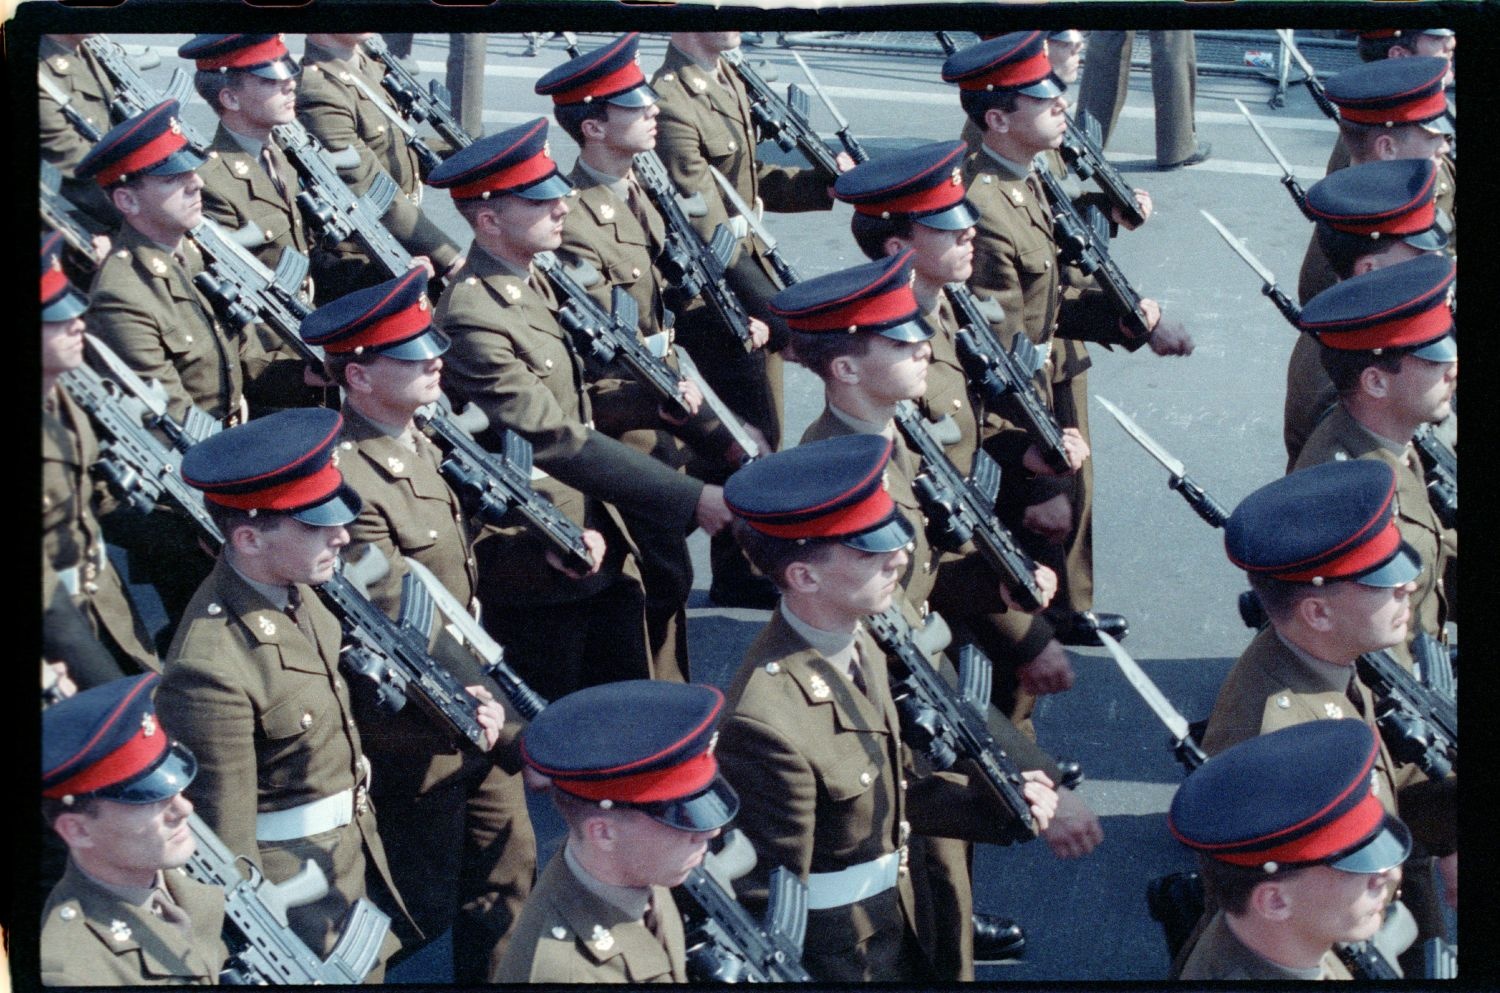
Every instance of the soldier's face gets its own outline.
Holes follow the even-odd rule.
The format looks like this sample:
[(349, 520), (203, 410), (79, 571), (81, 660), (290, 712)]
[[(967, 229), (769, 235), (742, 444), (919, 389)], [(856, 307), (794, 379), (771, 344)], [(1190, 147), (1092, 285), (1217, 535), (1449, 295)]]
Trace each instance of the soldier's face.
[(725, 31), (723, 32), (701, 32), (697, 34), (706, 48), (715, 53), (720, 53), (741, 47), (741, 31)]
[(607, 109), (600, 140), (602, 145), (614, 153), (631, 155), (655, 149), (657, 137), (657, 118), (661, 111), (655, 103), (644, 107), (633, 108), (610, 105)]
[(85, 852), (79, 858), (94, 872), (105, 866), (113, 876), (106, 881), (128, 884), (130, 880), (139, 880), (138, 885), (149, 885), (157, 870), (175, 868), (185, 865), (196, 847), (187, 819), (193, 809), (192, 803), (179, 793), (173, 798), (143, 805), (99, 801), (91, 813), (67, 814), (74, 822), (66, 827), (58, 825), (71, 848)]
[(372, 362), (364, 364), (361, 369), (371, 395), (394, 410), (413, 412), (419, 407), (437, 400), (441, 394), (440, 374), (443, 364), (440, 357), (423, 360), (403, 360), (380, 356)]
[(502, 250), (511, 257), (527, 259), (539, 252), (555, 250), (562, 244), (564, 219), (571, 210), (564, 197), (540, 201), (510, 195), (500, 198), (497, 214), (497, 238), (502, 242)]
[(858, 387), (871, 402), (882, 405), (892, 405), (900, 401), (917, 399), (925, 394), (928, 368), (931, 356), (930, 341), (900, 342), (878, 335), (872, 335), (867, 353), (848, 357), (853, 374), (857, 379)]
[(220, 99), (223, 106), (242, 115), (246, 123), (258, 128), (266, 128), (289, 123), (295, 118), (297, 81), (293, 79), (279, 80), (268, 79), (245, 72), (237, 85), (226, 89)]
[(1027, 153), (1032, 154), (1060, 147), (1066, 130), (1066, 104), (1062, 97), (1040, 98), (1017, 94), (1017, 109), (1005, 115), (1012, 142)]
[(1081, 66), (1081, 60), (1086, 44), (1083, 40), (1069, 42), (1049, 38), (1046, 43), (1047, 54), (1054, 73), (1065, 83), (1071, 86), (1078, 78)]
[(275, 528), (258, 530), (259, 544), (258, 553), (274, 581), (280, 584), (300, 583), (316, 586), (330, 579), (337, 565), (339, 550), (350, 542), (349, 533), (343, 526), (313, 526), (285, 516)]
[(1386, 244), (1381, 250), (1362, 257), (1353, 265), (1353, 274), (1357, 275), (1405, 262), (1425, 254), (1439, 254), (1435, 252), (1425, 252), (1399, 239), (1385, 239)]
[(1356, 874), (1320, 865), (1306, 868), (1282, 883), (1290, 908), (1290, 913), (1302, 935), (1319, 945), (1367, 940), (1379, 930), (1389, 893), (1401, 877), (1401, 868), (1396, 868), (1382, 873)]
[(950, 282), (967, 282), (973, 270), (975, 228), (971, 227), (961, 230), (943, 230), (926, 227), (920, 223), (915, 223), (910, 239), (903, 239), (903, 246), (916, 250), (913, 266), (919, 280), (931, 285), (938, 285)]
[(1422, 423), (1434, 423), (1443, 419), (1451, 412), (1451, 402), (1456, 389), (1458, 362), (1436, 362), (1406, 354), (1402, 359), (1400, 370), (1392, 377), (1393, 401), (1406, 417)]
[(1434, 132), (1415, 124), (1410, 124), (1391, 129), (1388, 151), (1380, 157), (1390, 159), (1430, 159), (1440, 163), (1448, 149), (1448, 141), (1445, 135)]
[(85, 323), (80, 316), (63, 321), (42, 323), (42, 365), (44, 373), (54, 375), (77, 368), (82, 364), (84, 355), (84, 335)]
[(1329, 608), (1334, 640), (1355, 655), (1403, 644), (1408, 638), (1414, 620), (1410, 599), (1416, 588), (1415, 582), (1392, 588), (1376, 587), (1348, 581), (1328, 584), (1323, 593)]
[(692, 869), (700, 865), (706, 853), (708, 841), (720, 833), (720, 829), (704, 832), (693, 832), (676, 829), (655, 820), (640, 811), (617, 807), (617, 816), (610, 819), (617, 851), (621, 857), (617, 867), (623, 877), (621, 885), (644, 887), (654, 885), (673, 887), (682, 883)]
[(909, 560), (906, 549), (885, 553), (864, 552), (842, 544), (831, 546), (820, 560), (806, 564), (807, 576), (814, 585), (808, 592), (823, 607), (851, 620), (876, 614), (889, 608)]
[(148, 233), (162, 232), (179, 236), (202, 221), (201, 191), (204, 184), (195, 170), (168, 176), (142, 175), (127, 192), (133, 192), (134, 211), (128, 211), (139, 228)]

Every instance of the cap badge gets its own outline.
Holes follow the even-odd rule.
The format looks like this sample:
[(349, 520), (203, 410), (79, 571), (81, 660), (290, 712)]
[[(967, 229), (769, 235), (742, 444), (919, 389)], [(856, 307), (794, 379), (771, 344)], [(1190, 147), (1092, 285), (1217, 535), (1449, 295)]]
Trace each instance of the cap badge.
[(882, 473), (881, 486), (882, 490), (889, 491), (889, 471), (887, 470)]
[(418, 309), (424, 312), (429, 309), (429, 304), (427, 298), (424, 296), (419, 298), (418, 303)]
[(612, 220), (615, 215), (615, 210), (610, 204), (606, 203), (600, 205), (599, 210), (600, 217), (605, 220)]
[(542, 155), (545, 156), (550, 157), (550, 139), (544, 141), (542, 148)]
[(274, 636), (277, 626), (264, 615), (257, 616), (257, 623), (263, 634), (267, 636)]
[(1341, 718), (1345, 715), (1340, 705), (1334, 702), (1325, 702), (1324, 709), (1327, 717), (1336, 719)]
[(507, 298), (513, 302), (519, 301), (521, 297), (520, 289), (515, 284), (508, 284), (504, 286), (504, 292)]
[(157, 724), (153, 713), (145, 713), (142, 718), (142, 730), (143, 736), (149, 737), (155, 734)]
[(711, 736), (706, 750), (706, 754), (713, 754), (719, 739), (719, 732), (715, 731)]
[(404, 463), (398, 458), (394, 456), (390, 456), (387, 460), (387, 466), (391, 472), (398, 474), (404, 472)]
[(615, 942), (613, 935), (601, 925), (595, 924), (591, 937), (591, 942), (596, 950), (600, 952), (606, 952), (612, 948)]
[(123, 921), (116, 919), (111, 921), (110, 925), (111, 935), (114, 940), (120, 942), (128, 941), (131, 937), (132, 933), (128, 925)]
[(951, 184), (955, 186), (961, 185), (962, 179), (961, 168), (955, 167), (952, 171), (950, 179)]
[(1372, 796), (1378, 796), (1380, 792), (1380, 777), (1377, 769), (1372, 768), (1370, 776), (1371, 782), (1370, 791)]
[(175, 117), (169, 119), (169, 128), (172, 133), (176, 135), (182, 135), (182, 130), (181, 125)]
[[(336, 468), (339, 464), (339, 449), (336, 448), (330, 451), (330, 463)], [(346, 447), (353, 447), (346, 444)]]
[(809, 681), (813, 697), (820, 700), (828, 697), (830, 692), (828, 685), (818, 674), (811, 674)]

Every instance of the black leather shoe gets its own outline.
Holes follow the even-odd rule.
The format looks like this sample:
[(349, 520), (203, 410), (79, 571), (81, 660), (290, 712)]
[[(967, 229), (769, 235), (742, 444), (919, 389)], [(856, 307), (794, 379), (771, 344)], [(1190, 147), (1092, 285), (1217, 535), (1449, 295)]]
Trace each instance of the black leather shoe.
[(1199, 142), (1196, 150), (1190, 157), (1175, 163), (1158, 165), (1158, 171), (1172, 171), (1177, 169), (1202, 163), (1211, 157), (1211, 144), (1204, 142)]
[(1071, 646), (1099, 646), (1103, 643), (1098, 638), (1096, 632), (1102, 630), (1118, 641), (1124, 640), (1128, 633), (1128, 621), (1123, 615), (1109, 612), (1082, 611), (1078, 612), (1063, 612), (1046, 615), (1054, 628), (1055, 637), (1061, 644)]
[(1023, 928), (1012, 920), (1000, 916), (975, 912), (973, 916), (974, 942), (974, 964), (993, 964), (1013, 960), (1021, 956), (1025, 948), (1026, 938)]
[(770, 610), (775, 608), (779, 600), (779, 593), (771, 580), (758, 576), (750, 576), (733, 584), (712, 583), (709, 592), (709, 598), (716, 606), (749, 609)]

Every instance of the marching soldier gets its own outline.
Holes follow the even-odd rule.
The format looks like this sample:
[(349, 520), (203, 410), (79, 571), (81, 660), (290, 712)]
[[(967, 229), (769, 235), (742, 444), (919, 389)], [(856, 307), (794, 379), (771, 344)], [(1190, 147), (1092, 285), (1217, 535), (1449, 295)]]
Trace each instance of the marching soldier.
[[(1221, 688), (1201, 744), (1211, 757), (1242, 741), (1291, 725), (1349, 717), (1358, 718), (1376, 731), (1376, 702), (1353, 665), (1360, 654), (1403, 646), (1417, 620), (1413, 600), (1424, 565), (1397, 523), (1408, 502), (1389, 463), (1376, 458), (1356, 458), (1304, 468), (1260, 488), (1243, 501), (1225, 525), (1225, 545), (1231, 561), (1247, 571), (1252, 587), (1270, 619), (1234, 665)], [(1375, 763), (1376, 795), (1387, 812), (1401, 816), (1428, 851), (1437, 854), (1451, 900), (1456, 892), (1456, 779), (1432, 782), (1415, 766), (1396, 761), (1383, 741)], [(1429, 859), (1410, 861), (1403, 890), (1423, 938), (1443, 933)]]
[[(415, 266), (406, 276), (355, 292), (317, 310), (303, 322), (301, 332), (307, 343), (324, 349), (331, 379), (345, 391), (339, 469), (364, 502), (348, 529), (351, 541), (342, 554), (355, 563), (372, 547), (388, 561), (390, 570), (367, 587), (373, 601), (394, 619), (399, 615), (407, 559), (419, 562), (463, 605), (475, 605), (477, 573), (470, 530), (458, 498), (439, 472), (442, 453), (414, 424), (414, 411), (441, 398), (439, 378), (448, 338), (432, 326), (425, 270)], [(507, 721), (500, 752), (492, 754), (456, 744), (413, 706), (390, 716), (356, 695), (355, 714), (372, 767), (371, 795), (378, 809), (392, 875), (422, 933), (434, 937), (453, 927), (453, 973), (457, 983), (480, 984), (501, 953), (535, 873), (536, 847), (517, 764), (504, 751), (516, 725)], [(503, 723), (498, 687), (481, 673), (472, 655), (443, 638), (433, 653), (480, 701), (485, 721)]]
[(702, 862), (709, 842), (735, 817), (739, 798), (719, 772), (713, 753), (724, 697), (715, 687), (639, 680), (583, 689), (551, 703), (522, 733), (521, 746), (530, 775), (544, 777), (568, 832), (561, 848), (545, 868), (517, 925), (515, 937), (489, 980), (499, 983), (642, 983), (687, 981), (684, 926), (669, 891)]
[[(963, 774), (918, 775), (901, 735), (882, 651), (860, 622), (891, 607), (910, 560), (906, 550), (917, 535), (882, 483), (893, 450), (890, 439), (863, 433), (809, 442), (750, 464), (730, 478), (726, 495), (737, 516), (736, 533), (752, 563), (776, 583), (783, 597), (770, 622), (747, 652), (731, 686), (718, 755), (726, 776), (742, 798), (738, 824), (757, 849), (757, 865), (736, 887), (748, 903), (764, 900), (769, 871), (787, 866), (807, 883), (809, 911), (802, 963), (819, 982), (920, 981), (945, 977), (938, 963), (950, 951), (933, 947), (937, 937), (923, 923), (907, 860), (910, 834), (1003, 841), (1006, 820)], [(1041, 771), (1027, 771), (1024, 794), (1038, 823), (1045, 828), (1057, 805), (1050, 779)]]
[(150, 636), (134, 613), (119, 575), (106, 554), (104, 535), (93, 504), (95, 485), (89, 470), (99, 457), (99, 447), (88, 418), (58, 384), (59, 376), (84, 364), (83, 317), (89, 302), (66, 278), (60, 266), (61, 234), (43, 239), (41, 250), (42, 468), (42, 549), (44, 570), (55, 579), (49, 595), (64, 597), (85, 614), (93, 634), (109, 649), (106, 653), (95, 652), (86, 641), (63, 659), (73, 682), (84, 689), (131, 672), (159, 671), (160, 663), (150, 645)]
[(1366, 941), (1377, 933), (1412, 844), (1408, 827), (1382, 807), (1371, 775), (1382, 754), (1375, 733), (1362, 721), (1346, 718), (1289, 725), (1233, 746), (1190, 775), (1176, 793), (1167, 826), (1179, 841), (1198, 852), (1201, 871), (1221, 903), (1177, 977), (1183, 980), (1309, 980), (1353, 978), (1332, 950), (1335, 943)]
[[(608, 312), (614, 287), (626, 289), (637, 305), (642, 338), (673, 330), (663, 300), (663, 281), (654, 263), (665, 242), (665, 223), (633, 174), (633, 156), (656, 147), (657, 97), (637, 65), (637, 34), (628, 34), (601, 48), (580, 55), (543, 75), (534, 89), (553, 99), (556, 121), (580, 146), (579, 158), (569, 177), (577, 196), (566, 218), (559, 255), (571, 265), (591, 269), (600, 276), (587, 287), (592, 297)], [(743, 458), (726, 432), (704, 407), (697, 387), (686, 380), (681, 385), (683, 400), (695, 413), (680, 425), (668, 422), (651, 392), (632, 382), (628, 370), (589, 369), (597, 421), (615, 437), (681, 471), (692, 457), (685, 441), (702, 450), (720, 478)], [(685, 605), (692, 586), (692, 565), (681, 528), (656, 528), (649, 520), (626, 513), (626, 524), (641, 553), (651, 649), (658, 672), (677, 672), (684, 681), (688, 673)]]
[[(1066, 123), (1061, 83), (1052, 73), (1040, 32), (1015, 32), (953, 54), (944, 65), (943, 79), (959, 84), (961, 102), (971, 120), (983, 129), (983, 148), (966, 161), (964, 174), (969, 199), (979, 214), (971, 288), (993, 297), (1005, 311), (1000, 329), (1003, 345), (1023, 330), (1043, 349), (1051, 349), (1054, 336), (1122, 345), (1133, 351), (1145, 343), (1160, 355), (1189, 355), (1194, 344), (1179, 322), (1162, 319), (1159, 304), (1148, 299), (1141, 302), (1152, 332), (1146, 341), (1128, 339), (1105, 293), (1090, 281), (1066, 279), (1061, 271), (1051, 212), (1034, 172), (1036, 156), (1060, 146)], [(1071, 479), (1060, 492), (1056, 481), (1020, 488), (1022, 492), (1002, 495), (1022, 529), (1034, 533), (1060, 571), (1062, 589), (1080, 591), (1064, 602), (1092, 604), (1092, 556), (1069, 551), (1091, 541), (1091, 494), (1078, 494)], [(1120, 638), (1126, 631), (1125, 618), (1115, 615), (1090, 616), (1072, 612), (1060, 615), (1059, 641), (1076, 644), (1091, 643), (1096, 626)], [(1055, 355), (1043, 368), (1047, 382), (1074, 380), (1087, 366), (1087, 352), (1067, 352), (1067, 369), (1057, 372)], [(1064, 424), (1083, 427), (1082, 412), (1052, 393), (1049, 402)]]
[[(729, 224), (729, 209), (708, 168), (714, 167), (728, 179), (744, 202), (780, 213), (830, 209), (829, 179), (816, 169), (772, 166), (755, 161), (757, 134), (744, 85), (720, 56), (741, 46), (741, 32), (674, 32), (663, 63), (650, 80), (660, 99), (658, 151), (676, 186), (687, 195), (700, 194), (708, 210), (693, 221), (705, 239), (721, 224)], [(766, 303), (781, 286), (769, 261), (754, 239), (745, 239), (728, 272), (728, 281), (750, 314), (769, 324), (770, 348), (757, 337), (754, 350), (747, 353), (737, 338), (699, 312), (685, 315), (677, 333), (697, 361), (706, 379), (736, 412), (761, 431), (773, 450), (781, 444), (783, 373), (779, 350), (783, 331)], [(773, 607), (775, 591), (750, 573), (738, 549), (726, 534), (713, 543), (711, 599), (720, 606)], [(836, 159), (841, 170), (852, 168), (853, 160), (842, 151)]]
[(182, 479), (204, 493), (206, 507), (225, 539), (218, 561), (186, 611), (167, 659), (157, 705), (163, 722), (175, 730), (198, 758), (200, 772), (189, 794), (202, 817), (230, 851), (254, 862), (272, 883), (291, 878), (308, 858), (322, 865), (330, 886), (325, 896), (287, 913), (290, 926), (314, 952), (324, 957), (337, 940), (339, 922), (350, 906), (367, 894), (394, 919), (370, 982), (380, 982), (387, 958), (403, 943), (420, 939), (393, 884), (369, 795), (369, 766), (352, 713), (349, 687), (337, 668), (342, 636), (339, 622), (310, 588), (330, 579), (362, 503), (331, 460), (342, 426), (337, 412), (314, 408), (279, 412), (213, 436), (190, 449), (182, 463)]
[(42, 803), (44, 818), (70, 851), (66, 873), (50, 894), (43, 912), (41, 938), (41, 982), (49, 986), (215, 985), (229, 953), (220, 935), (224, 922), (224, 894), (219, 888), (190, 880), (182, 869), (194, 852), (195, 840), (186, 821), (194, 807), (182, 793), (196, 778), (196, 758), (157, 721), (151, 698), (160, 678), (152, 673), (94, 687), (55, 705), (42, 713)]
[[(88, 34), (43, 35), (38, 43), (39, 74), (66, 97), (69, 106), (78, 112), (88, 126), (101, 135), (112, 127), (111, 106), (115, 98), (114, 87), (106, 71), (82, 43)], [(44, 89), (39, 94), (39, 148), (42, 159), (57, 167), (63, 177), (61, 192), (97, 225), (106, 231), (118, 227), (120, 215), (106, 194), (96, 185), (77, 175), (77, 167), (94, 143), (67, 119), (61, 106)]]
[(1453, 59), (1456, 52), (1456, 34), (1452, 28), (1384, 28), (1358, 31), (1355, 44), (1360, 57), (1365, 62), (1406, 57), (1440, 57), (1451, 63), (1443, 81), (1446, 88), (1454, 85)]
[(497, 542), (482, 543), (480, 570), (487, 622), (504, 638), (525, 678), (543, 695), (552, 698), (593, 683), (671, 674), (654, 672), (645, 634), (644, 592), (623, 512), (684, 532), (696, 524), (713, 534), (729, 520), (720, 489), (681, 474), (595, 429), (582, 359), (557, 317), (560, 305), (548, 281), (531, 267), (535, 254), (560, 247), (570, 187), (545, 151), (546, 121), (540, 119), (480, 140), (449, 158), (431, 177), (432, 185), (450, 190), (456, 207), (476, 233), (468, 264), (445, 292), (434, 321), (454, 341), (444, 368), (444, 383), (456, 403), (472, 401), (485, 411), (493, 430), (512, 429), (531, 442), (545, 493), (573, 520), (604, 534), (603, 567), (590, 577), (570, 581), (532, 556), (522, 559)]
[[(362, 52), (359, 44), (374, 34), (368, 33), (311, 33), (306, 36), (296, 111), (298, 120), (331, 151), (357, 150), (358, 164), (340, 174), (356, 194), (363, 194), (380, 171), (389, 174), (401, 190), (381, 220), (396, 238), (419, 261), (431, 265), (433, 276), (451, 276), (464, 261), (456, 244), (420, 209), (424, 185), (417, 156), (390, 119), (400, 111), (380, 83), (385, 70)], [(353, 242), (344, 242), (332, 249), (315, 274), (321, 303), (386, 279)]]
[[(1330, 174), (1307, 191), (1308, 208), (1318, 219), (1298, 287), (1299, 303), (1304, 304), (1339, 281), (1449, 248), (1446, 218), (1436, 209), (1434, 198), (1441, 170), (1430, 158), (1383, 160), (1361, 163)], [(1288, 366), (1283, 435), (1288, 454), (1288, 472), (1293, 468), (1304, 444), (1322, 418), (1337, 404), (1338, 395), (1322, 366), (1317, 340), (1309, 335), (1298, 335)]]

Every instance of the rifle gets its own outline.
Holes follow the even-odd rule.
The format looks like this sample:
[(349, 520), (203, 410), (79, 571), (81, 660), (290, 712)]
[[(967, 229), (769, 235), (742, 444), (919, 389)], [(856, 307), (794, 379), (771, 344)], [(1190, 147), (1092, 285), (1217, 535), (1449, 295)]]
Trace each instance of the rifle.
[(1231, 248), (1262, 280), (1261, 292), (1268, 297), (1282, 315), (1292, 326), (1300, 331), (1300, 318), (1301, 308), (1279, 286), (1274, 275), (1249, 249), (1240, 239), (1235, 236), (1215, 217), (1206, 210), (1199, 209), (1201, 213)]
[(779, 251), (777, 241), (768, 228), (738, 194), (728, 179), (714, 167), (710, 165), (709, 169), (725, 198), (760, 241), (776, 275), (784, 288), (800, 281), (800, 276), (791, 264), (783, 258)]
[(967, 376), (986, 402), (1001, 409), (1026, 429), (1048, 465), (1059, 472), (1071, 472), (1061, 427), (1036, 390), (1034, 378), (1045, 359), (1024, 332), (1016, 334), (1009, 352), (1001, 346), (973, 293), (962, 283), (945, 284), (944, 291), (954, 310), (960, 326), (955, 338), (956, 351)]
[(1457, 527), (1458, 502), (1456, 453), (1437, 437), (1431, 425), (1424, 425), (1414, 434), (1413, 443), (1422, 464), (1430, 503), (1444, 527)]
[(946, 642), (947, 629), (940, 616), (932, 613), (921, 631), (914, 631), (895, 604), (884, 611), (866, 618), (864, 623), (893, 663), (892, 691), (901, 719), (903, 741), (924, 753), (938, 770), (950, 769), (961, 757), (972, 761), (999, 802), (1014, 816), (1009, 828), (1015, 840), (1029, 840), (1040, 832), (1023, 793), (1024, 781), (1021, 770), (990, 734), (984, 712), (989, 702), (992, 672), (990, 659), (974, 645), (965, 645), (958, 654), (958, 689), (951, 688), (928, 658), (928, 645)]
[(1423, 943), (1424, 961), (1424, 978), (1433, 979), (1454, 979), (1458, 976), (1456, 947), (1441, 938), (1435, 937)]
[(169, 415), (166, 396), (159, 383), (147, 384), (101, 340), (87, 333), (85, 339), (87, 346), (104, 366), (119, 388), (124, 389), (151, 416), (144, 422), (162, 433), (179, 452), (186, 452), (188, 448), (222, 430), (222, 424), (200, 408), (189, 404), (181, 424)]
[(1120, 322), (1129, 340), (1125, 347), (1133, 350), (1148, 341), (1153, 331), (1141, 306), (1141, 298), (1108, 253), (1108, 220), (1094, 206), (1087, 209), (1091, 219), (1086, 220), (1049, 169), (1041, 168), (1035, 170), (1042, 183), (1053, 212), (1055, 237), (1063, 260), (1077, 266), (1084, 275), (1093, 275), (1121, 315)]
[(37, 77), (39, 89), (57, 104), (69, 124), (88, 142), (97, 143), (104, 133), (93, 125), (72, 103), (72, 98), (53, 82), (49, 76), (39, 71)]
[(464, 424), (438, 402), (418, 409), (414, 418), (418, 427), (431, 432), (444, 447), (445, 457), (440, 466), (441, 474), (484, 522), (501, 526), (518, 516), (540, 531), (558, 552), (568, 569), (585, 572), (594, 567), (581, 529), (532, 487), (532, 444), (514, 431), (501, 430), (496, 452), (487, 451), (474, 437), (490, 427), (486, 414), (472, 404), (463, 413)]
[(400, 191), (395, 182), (386, 172), (378, 173), (363, 196), (356, 196), (338, 175), (336, 165), (320, 142), (298, 122), (272, 127), (271, 138), (286, 154), (301, 178), (305, 189), (295, 197), (298, 206), (319, 228), (324, 246), (331, 248), (353, 237), (388, 278), (404, 276), (414, 265), (413, 258), (380, 221)]
[(455, 149), (469, 146), (475, 140), (467, 132), (452, 111), (450, 94), (446, 86), (437, 80), (430, 81), (428, 90), (424, 92), (415, 77), (400, 60), (391, 54), (385, 42), (378, 34), (362, 42), (368, 54), (383, 65), (386, 71), (380, 83), (396, 102), (402, 113), (418, 122), (427, 122)]
[[(111, 112), (116, 121), (123, 121), (146, 111), (166, 100), (174, 100), (181, 104), (190, 99), (192, 86), (191, 79), (180, 67), (174, 69), (165, 90), (160, 90), (146, 81), (131, 61), (122, 47), (102, 34), (95, 34), (84, 38), (81, 44), (100, 64), (115, 85), (116, 97), (111, 106)], [(180, 117), (177, 122), (183, 136), (195, 151), (202, 153), (208, 148), (209, 142)]]
[(958, 51), (959, 47), (957, 43), (949, 32), (943, 31), (936, 31), (934, 34), (945, 56), (950, 55)]
[(1092, 179), (1104, 193), (1113, 209), (1119, 211), (1129, 227), (1137, 227), (1147, 221), (1133, 191), (1116, 167), (1105, 158), (1102, 148), (1102, 134), (1099, 123), (1085, 110), (1081, 110), (1076, 122), (1070, 115), (1060, 149), (1064, 161), (1079, 178), (1086, 181)]
[(1277, 29), (1277, 34), (1290, 55), (1304, 73), (1304, 82), (1320, 110), (1333, 121), (1338, 122), (1340, 118), (1338, 110), (1327, 96), (1325, 89), (1316, 71), (1295, 43), (1292, 30), (1288, 29)]
[(1360, 677), (1376, 697), (1375, 716), (1376, 724), (1392, 754), (1398, 761), (1415, 764), (1433, 780), (1445, 778), (1457, 763), (1457, 716), (1455, 703), (1417, 680), (1386, 650), (1360, 655), (1355, 663)]
[(257, 320), (265, 323), (301, 357), (320, 372), (323, 366), (322, 351), (304, 342), (300, 334), (301, 323), (314, 310), (299, 295), (310, 265), (308, 258), (292, 248), (284, 249), (273, 272), (214, 221), (206, 218), (186, 234), (208, 258), (208, 267), (194, 277), (194, 284), (214, 305), (224, 319), (236, 326), (244, 326)]
[(1043, 607), (1043, 595), (1033, 575), (1035, 564), (995, 516), (994, 507), (1000, 481), (1000, 469), (986, 452), (977, 449), (970, 479), (963, 478), (944, 451), (930, 424), (910, 400), (898, 403), (895, 418), (903, 436), (921, 458), (923, 470), (913, 481), (913, 488), (930, 518), (936, 543), (956, 550), (971, 538), (987, 563), (1009, 585), (1020, 609), (1033, 612)]
[(786, 100), (782, 99), (748, 62), (738, 49), (721, 53), (721, 57), (737, 74), (745, 86), (756, 129), (762, 137), (774, 140), (783, 151), (798, 150), (816, 168), (823, 172), (831, 184), (840, 174), (834, 153), (811, 126), (808, 117), (810, 103), (806, 93), (795, 84), (789, 84)]
[(561, 261), (550, 251), (534, 255), (533, 264), (551, 280), (564, 301), (558, 316), (559, 323), (572, 334), (581, 352), (605, 367), (618, 360), (626, 366), (640, 383), (650, 389), (671, 412), (680, 417), (691, 416), (680, 395), (681, 376), (648, 349), (638, 338), (638, 305), (621, 286), (612, 287), (611, 312), (606, 312), (566, 270)]
[(726, 281), (726, 268), (735, 251), (736, 239), (726, 225), (719, 225), (707, 243), (691, 224), (665, 166), (654, 151), (648, 150), (633, 156), (633, 172), (666, 222), (666, 241), (658, 262), (667, 278), (688, 298), (700, 295), (727, 328), (734, 332), (742, 343), (749, 343), (751, 336), (748, 312)]
[(88, 268), (95, 269), (97, 265), (91, 233), (77, 213), (75, 208), (60, 191), (61, 173), (51, 164), (44, 161), (40, 163), (39, 208), (42, 222), (62, 235), (68, 246), (89, 262)]
[(1413, 659), (1418, 680), (1424, 685), (1432, 689), (1441, 699), (1456, 702), (1456, 677), (1453, 664), (1453, 658), (1448, 647), (1424, 631), (1418, 634), (1411, 645)]
[(838, 110), (821, 86), (810, 68), (802, 57), (796, 50), (792, 49), (791, 54), (802, 70), (808, 81), (833, 118), (837, 127), (836, 134), (852, 159), (858, 164), (869, 162), (869, 155), (852, 132), (850, 124)]
[(1287, 190), (1298, 208), (1309, 220), (1316, 221), (1317, 219), (1308, 208), (1306, 194), (1287, 161), (1270, 137), (1250, 113), (1243, 103), (1236, 99), (1235, 104), (1252, 128), (1258, 138), (1282, 171), (1281, 183)]
[(800, 964), (807, 909), (806, 885), (785, 866), (777, 866), (769, 876), (769, 895), (764, 923), (757, 923), (735, 899), (729, 882), (754, 868), (755, 852), (741, 832), (734, 830), (725, 835), (722, 852), (706, 856), (702, 865), (694, 869), (678, 889), (689, 898), (682, 908), (689, 978), (697, 982), (810, 982), (812, 978)]
[(221, 983), (232, 985), (309, 985), (362, 983), (376, 962), (391, 919), (368, 899), (360, 898), (347, 910), (340, 927), (341, 937), (326, 959), (320, 959), (290, 928), (285, 911), (320, 899), (328, 890), (327, 878), (317, 863), (308, 859), (297, 874), (279, 884), (269, 882), (253, 862), (237, 858), (197, 814), (189, 814), (188, 823), (197, 846), (186, 867), (193, 879), (224, 889), (226, 919), (235, 933), (227, 942), (232, 953), (219, 978)]
[(1169, 487), (1179, 492), (1198, 515), (1212, 527), (1222, 528), (1229, 515), (1228, 511), (1198, 484), (1190, 479), (1184, 464), (1169, 453), (1127, 415), (1112, 403), (1097, 395), (1095, 397), (1134, 440), (1170, 472)]

